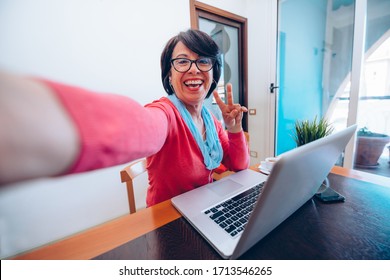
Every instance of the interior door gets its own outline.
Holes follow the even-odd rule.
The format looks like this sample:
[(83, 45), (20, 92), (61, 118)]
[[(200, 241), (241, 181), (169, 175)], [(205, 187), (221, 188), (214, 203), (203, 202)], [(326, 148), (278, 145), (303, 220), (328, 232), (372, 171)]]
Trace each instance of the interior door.
[[(247, 43), (246, 18), (228, 12), (197, 1), (191, 1), (191, 27), (205, 32), (211, 36), (217, 44), (221, 51), (222, 63), (222, 74), (217, 87), (218, 92), (222, 100), (226, 100), (226, 84), (231, 83), (233, 87), (233, 101), (242, 105), (248, 107), (247, 88)], [(205, 100), (205, 105), (222, 121), (220, 110), (213, 97)], [(244, 114), (243, 121), (243, 129), (247, 132), (248, 125), (247, 114)]]

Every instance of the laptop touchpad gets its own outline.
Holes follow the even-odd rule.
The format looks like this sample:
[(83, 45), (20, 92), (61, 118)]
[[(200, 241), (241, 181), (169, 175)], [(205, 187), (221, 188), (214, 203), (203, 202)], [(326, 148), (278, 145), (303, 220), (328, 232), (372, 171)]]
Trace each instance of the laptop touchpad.
[(221, 196), (224, 196), (228, 194), (236, 191), (240, 189), (240, 188), (244, 186), (240, 184), (229, 179), (228, 180), (224, 180), (219, 182), (215, 182), (207, 187), (208, 189)]

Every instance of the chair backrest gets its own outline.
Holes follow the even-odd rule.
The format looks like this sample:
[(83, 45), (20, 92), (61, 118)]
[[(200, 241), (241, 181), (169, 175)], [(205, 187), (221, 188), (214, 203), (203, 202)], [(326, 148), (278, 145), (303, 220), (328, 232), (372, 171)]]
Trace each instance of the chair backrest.
[[(146, 158), (141, 158), (143, 159), (137, 160), (132, 162), (120, 171), (121, 179), (121, 183), (126, 183), (128, 199), (130, 214), (135, 213), (137, 208), (136, 205), (135, 193), (134, 188), (134, 179), (138, 176), (145, 173), (147, 171), (146, 166)], [(146, 196), (146, 190), (148, 186), (147, 182), (142, 186), (136, 186), (141, 188), (141, 193), (145, 194), (145, 198)]]
[(244, 133), (246, 140), (249, 146), (250, 137), (249, 132), (245, 132), (244, 130)]

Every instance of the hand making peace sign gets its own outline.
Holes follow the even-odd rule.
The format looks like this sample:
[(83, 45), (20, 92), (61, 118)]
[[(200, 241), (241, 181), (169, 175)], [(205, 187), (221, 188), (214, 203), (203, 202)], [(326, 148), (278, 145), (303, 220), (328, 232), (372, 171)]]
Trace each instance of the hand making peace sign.
[(227, 93), (227, 105), (223, 102), (218, 93), (217, 90), (214, 90), (213, 94), (216, 101), (222, 113), (222, 116), (224, 120), (225, 125), (228, 131), (234, 133), (240, 132), (242, 129), (242, 123), (243, 113), (248, 111), (246, 107), (242, 106), (239, 104), (234, 104), (233, 101), (232, 84), (228, 83), (226, 87)]

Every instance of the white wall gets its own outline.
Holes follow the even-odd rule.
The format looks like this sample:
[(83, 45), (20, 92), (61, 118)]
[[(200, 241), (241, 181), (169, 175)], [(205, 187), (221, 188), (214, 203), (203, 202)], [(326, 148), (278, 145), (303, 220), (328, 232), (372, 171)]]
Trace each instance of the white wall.
[[(103, 92), (113, 92), (129, 96), (144, 104), (165, 95), (161, 85), (159, 62), (160, 55), (166, 41), (175, 34), (190, 27), (189, 8), (189, 0), (140, 1), (116, 0), (33, 0), (0, 0), (0, 68), (18, 73), (37, 75)], [(5, 258), (67, 236), (114, 218), (128, 213), (128, 209), (125, 186), (120, 183), (119, 171), (122, 165), (101, 170), (58, 178), (37, 180), (3, 187), (0, 191), (0, 258)], [(267, 11), (262, 7), (271, 0), (263, 1), (208, 0), (204, 2), (248, 18), (249, 28), (249, 108), (257, 108), (258, 115), (249, 117), (249, 131), (251, 135), (251, 149), (259, 152), (259, 158), (253, 159), (253, 163), (268, 155), (263, 140), (266, 116), (262, 116), (262, 108), (267, 107), (265, 94), (269, 76), (264, 76), (269, 66), (267, 55), (267, 43), (263, 43), (267, 36)]]

